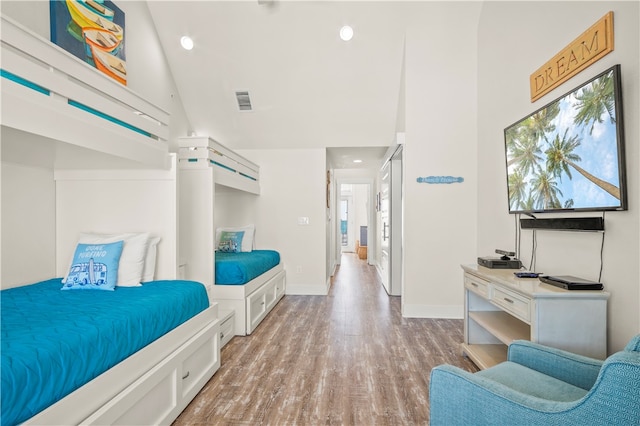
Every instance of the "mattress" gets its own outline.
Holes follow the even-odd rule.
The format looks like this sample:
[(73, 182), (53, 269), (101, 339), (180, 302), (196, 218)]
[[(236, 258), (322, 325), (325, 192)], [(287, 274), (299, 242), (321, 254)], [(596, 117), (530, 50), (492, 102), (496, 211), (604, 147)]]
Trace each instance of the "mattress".
[(115, 291), (85, 290), (61, 291), (61, 279), (57, 278), (26, 286), (8, 289), (1, 292), (1, 425), (12, 425), (28, 419), (171, 330), (207, 308), (209, 304), (205, 287), (200, 283), (189, 281), (154, 281), (138, 287), (117, 287)]
[(269, 250), (254, 250), (250, 252), (229, 253), (231, 252), (215, 252), (215, 285), (242, 285), (252, 280), (280, 263), (280, 256), (277, 251)]

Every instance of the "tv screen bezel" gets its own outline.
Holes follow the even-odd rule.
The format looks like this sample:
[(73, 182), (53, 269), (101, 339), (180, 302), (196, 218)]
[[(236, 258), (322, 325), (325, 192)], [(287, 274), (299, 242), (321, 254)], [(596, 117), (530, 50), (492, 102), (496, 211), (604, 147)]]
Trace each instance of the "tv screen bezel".
[[(507, 201), (509, 214), (555, 213), (586, 212), (621, 211), (626, 211), (628, 208), (626, 174), (626, 162), (622, 95), (621, 68), (620, 63), (612, 66), (534, 111), (534, 112), (518, 120), (504, 129), (504, 145), (505, 165), (507, 188)], [(507, 132), (524, 121), (583, 88), (599, 78), (613, 71), (613, 77), (614, 107), (616, 120), (616, 143), (618, 158), (618, 173), (619, 181), (620, 201), (618, 206), (592, 206), (586, 207), (540, 208), (525, 209), (517, 207), (512, 208), (510, 200), (509, 175), (509, 150), (507, 144)]]

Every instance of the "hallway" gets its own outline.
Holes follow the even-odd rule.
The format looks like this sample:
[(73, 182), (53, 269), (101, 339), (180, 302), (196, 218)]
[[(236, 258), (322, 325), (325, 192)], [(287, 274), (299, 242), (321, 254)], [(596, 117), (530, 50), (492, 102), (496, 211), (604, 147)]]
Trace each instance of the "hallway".
[(327, 424), (378, 425), (395, 424), (429, 424), (428, 385), (429, 372), (434, 366), (444, 363), (454, 364), (471, 371), (476, 371), (475, 365), (460, 355), (459, 344), (462, 340), (462, 320), (401, 318), (400, 297), (388, 297), (374, 268), (350, 252), (342, 256), (342, 264), (336, 273), (328, 296), (285, 296), (251, 336), (233, 338), (222, 351), (220, 369), (176, 421), (176, 425), (233, 424), (295, 424), (304, 425)]

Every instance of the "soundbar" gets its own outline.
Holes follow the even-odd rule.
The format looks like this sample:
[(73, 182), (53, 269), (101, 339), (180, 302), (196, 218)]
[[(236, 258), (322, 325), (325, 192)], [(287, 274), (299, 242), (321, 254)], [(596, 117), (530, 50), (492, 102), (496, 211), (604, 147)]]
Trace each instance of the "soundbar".
[(524, 219), (520, 219), (520, 223), (521, 229), (537, 229), (554, 230), (577, 231), (604, 231), (604, 219), (601, 217), (583, 217), (581, 218), (576, 217), (572, 218), (552, 218)]

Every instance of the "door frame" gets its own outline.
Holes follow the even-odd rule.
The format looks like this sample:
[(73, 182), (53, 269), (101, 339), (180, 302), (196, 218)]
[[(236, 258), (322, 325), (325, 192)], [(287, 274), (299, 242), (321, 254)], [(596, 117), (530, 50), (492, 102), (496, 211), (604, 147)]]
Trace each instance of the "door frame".
[[(335, 186), (336, 198), (337, 201), (334, 208), (333, 215), (336, 219), (336, 224), (338, 223), (340, 215), (340, 209), (339, 205), (340, 197), (340, 189), (342, 184), (363, 184), (368, 185), (369, 191), (367, 215), (368, 226), (367, 231), (367, 235), (368, 247), (366, 260), (368, 264), (372, 264), (373, 255), (376, 249), (374, 239), (377, 231), (375, 221), (375, 182), (374, 178), (367, 176), (360, 177), (354, 176), (348, 177), (340, 177), (336, 178)], [(341, 242), (339, 237), (341, 228), (337, 225), (335, 230), (336, 234), (335, 241), (335, 253), (336, 259), (334, 259), (336, 265), (340, 265), (341, 261)]]

